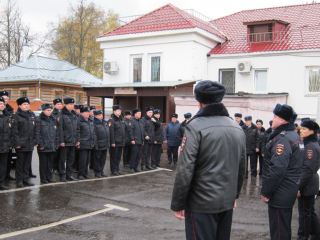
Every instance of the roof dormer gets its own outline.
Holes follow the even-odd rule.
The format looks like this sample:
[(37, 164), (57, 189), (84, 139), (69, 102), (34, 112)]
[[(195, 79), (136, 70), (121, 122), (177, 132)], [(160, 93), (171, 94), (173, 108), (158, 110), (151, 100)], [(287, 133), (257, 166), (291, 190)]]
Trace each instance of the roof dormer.
[(281, 20), (275, 19), (271, 19), (267, 20), (253, 21), (247, 21), (242, 23), (247, 26), (248, 43), (254, 43), (271, 42), (279, 40), (280, 35), (281, 37), (281, 32), (285, 30), (286, 26), (290, 23)]

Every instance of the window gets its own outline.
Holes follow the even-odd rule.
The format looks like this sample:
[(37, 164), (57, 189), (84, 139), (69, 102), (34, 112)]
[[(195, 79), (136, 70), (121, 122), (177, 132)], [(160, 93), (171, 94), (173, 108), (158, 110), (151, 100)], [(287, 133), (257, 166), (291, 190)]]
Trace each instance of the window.
[(27, 90), (20, 90), (20, 97), (27, 97)]
[(311, 92), (320, 92), (320, 67), (310, 67), (308, 70), (309, 74), (308, 85), (308, 91)]
[(141, 82), (142, 76), (142, 58), (140, 57), (138, 58), (133, 58), (133, 82)]
[(60, 98), (61, 100), (62, 96), (62, 91), (55, 91), (55, 99)]
[(76, 104), (81, 104), (83, 99), (83, 93), (76, 93)]
[(258, 92), (266, 92), (267, 90), (267, 70), (255, 70), (255, 74), (254, 78), (255, 84), (255, 91)]
[(235, 93), (235, 69), (219, 69), (219, 82), (223, 84), (226, 88), (226, 93)]
[(263, 25), (254, 25), (248, 26), (250, 31), (250, 42), (254, 43), (255, 42), (265, 42), (272, 41), (272, 25), (274, 24), (265, 24)]
[(151, 82), (160, 81), (160, 64), (161, 60), (160, 56), (153, 56), (155, 57), (151, 57)]

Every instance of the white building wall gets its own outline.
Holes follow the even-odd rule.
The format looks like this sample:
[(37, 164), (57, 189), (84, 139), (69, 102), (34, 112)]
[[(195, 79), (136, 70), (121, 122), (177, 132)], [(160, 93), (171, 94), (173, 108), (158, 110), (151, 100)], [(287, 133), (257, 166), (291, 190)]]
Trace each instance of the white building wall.
[(194, 80), (203, 79), (207, 79), (207, 54), (217, 43), (213, 40), (195, 33), (181, 33), (183, 34), (169, 35), (165, 35), (148, 37), (129, 39), (106, 41), (101, 41), (101, 47), (104, 52), (104, 62), (109, 61), (116, 61), (119, 68), (119, 71), (117, 75), (111, 75), (104, 73), (103, 76), (104, 84), (128, 83), (133, 81), (132, 72), (133, 74), (133, 69), (132, 58), (135, 56), (142, 56), (142, 82), (150, 82), (151, 76), (151, 56), (157, 55), (161, 56), (161, 74), (161, 81)]
[(216, 58), (214, 57), (208, 59), (208, 78), (211, 80), (218, 81), (219, 69), (230, 68), (237, 69), (238, 62), (245, 61), (250, 61), (252, 66), (252, 70), (250, 74), (246, 74), (236, 73), (235, 80), (235, 91), (236, 93), (240, 91), (251, 93), (260, 93), (255, 91), (254, 84), (255, 69), (267, 69), (267, 93), (279, 93), (286, 92), (289, 94), (288, 99), (288, 104), (292, 106), (299, 115), (299, 118), (308, 117), (315, 118), (317, 113), (317, 97), (320, 93), (316, 94), (315, 93), (311, 94), (308, 91), (308, 72), (306, 67), (311, 66), (320, 66), (320, 52), (300, 52), (283, 54), (278, 54), (242, 55)]

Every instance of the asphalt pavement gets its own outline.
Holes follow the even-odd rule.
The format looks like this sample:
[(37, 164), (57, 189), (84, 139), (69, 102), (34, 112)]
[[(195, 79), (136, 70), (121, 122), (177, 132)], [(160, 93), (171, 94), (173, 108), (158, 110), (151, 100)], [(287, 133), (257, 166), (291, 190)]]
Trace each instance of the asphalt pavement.
[[(93, 170), (90, 170), (91, 179), (83, 181), (40, 185), (38, 167), (38, 157), (35, 150), (33, 157), (33, 172), (37, 175), (37, 179), (31, 179), (35, 186), (16, 190), (14, 182), (6, 182), (11, 190), (0, 192), (0, 239), (71, 239), (136, 240), (185, 239), (184, 222), (175, 218), (170, 208), (172, 190), (177, 166), (167, 164), (165, 155), (162, 155), (162, 163), (164, 168), (140, 173), (130, 174), (129, 169), (121, 165), (121, 171), (127, 174), (122, 176), (111, 176), (101, 179), (94, 178)], [(267, 210), (267, 205), (260, 200), (261, 181), (258, 177), (255, 181), (247, 180), (244, 184), (241, 195), (238, 201), (238, 206), (234, 213), (231, 239), (236, 240), (270, 239), (269, 232)], [(298, 225), (298, 213), (296, 206), (293, 211), (292, 231), (294, 240), (296, 236)], [(319, 217), (320, 200), (316, 199), (316, 212)], [(108, 159), (105, 173), (109, 174), (109, 159)], [(55, 181), (60, 179), (55, 175)]]

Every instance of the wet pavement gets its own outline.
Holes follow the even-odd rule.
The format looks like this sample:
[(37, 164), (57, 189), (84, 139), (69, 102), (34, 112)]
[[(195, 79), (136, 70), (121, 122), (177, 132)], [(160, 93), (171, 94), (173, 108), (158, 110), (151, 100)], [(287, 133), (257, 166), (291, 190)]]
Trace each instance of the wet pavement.
[[(170, 209), (171, 196), (175, 174), (176, 166), (167, 164), (164, 154), (162, 158), (163, 169), (134, 174), (129, 174), (129, 169), (121, 166), (121, 170), (127, 175), (116, 177), (111, 177), (100, 179), (93, 178), (93, 171), (89, 170), (92, 179), (79, 182), (73, 182), (39, 185), (38, 157), (34, 151), (33, 162), (33, 170), (38, 178), (30, 180), (37, 186), (21, 189), (15, 189), (15, 182), (7, 182), (11, 190), (0, 192), (0, 239), (86, 239), (123, 240), (127, 239), (134, 240), (185, 239), (184, 222), (176, 219)], [(244, 183), (241, 196), (238, 201), (238, 207), (234, 213), (231, 239), (244, 239), (248, 240), (259, 239), (269, 239), (267, 211), (267, 205), (260, 200), (261, 181), (258, 177), (253, 183), (250, 179)], [(298, 212), (296, 206), (293, 211), (292, 232), (295, 240), (298, 224)], [(316, 213), (320, 216), (320, 200), (316, 199)], [(105, 204), (111, 204), (125, 209), (115, 209)], [(109, 158), (105, 172), (109, 174)], [(7, 237), (10, 232), (18, 235)], [(54, 180), (59, 180), (57, 175)]]

